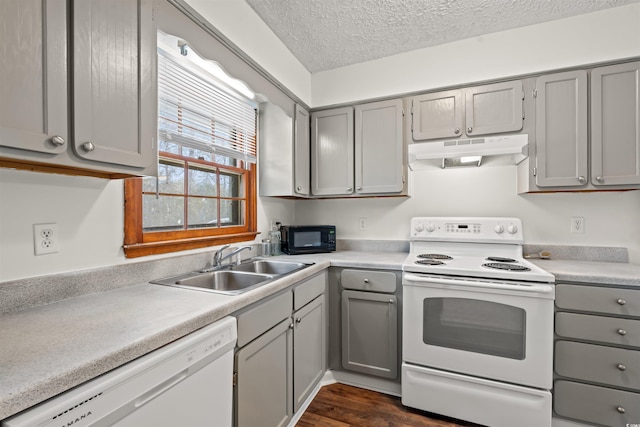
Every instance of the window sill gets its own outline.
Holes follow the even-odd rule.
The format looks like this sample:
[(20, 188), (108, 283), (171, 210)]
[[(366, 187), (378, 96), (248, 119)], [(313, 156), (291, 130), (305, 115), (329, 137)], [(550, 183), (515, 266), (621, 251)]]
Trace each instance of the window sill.
[(128, 244), (123, 245), (124, 253), (127, 258), (135, 258), (145, 256), (163, 254), (174, 252), (201, 248), (211, 246), (241, 242), (254, 240), (260, 232), (246, 232), (231, 235), (211, 236), (189, 238), (167, 241), (148, 242), (144, 243)]

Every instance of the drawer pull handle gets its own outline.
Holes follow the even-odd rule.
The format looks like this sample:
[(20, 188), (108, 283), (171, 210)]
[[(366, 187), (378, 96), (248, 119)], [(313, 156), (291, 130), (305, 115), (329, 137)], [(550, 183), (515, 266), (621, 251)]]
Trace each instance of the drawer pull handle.
[(617, 367), (620, 371), (626, 371), (627, 368), (626, 367), (624, 364), (618, 364)]
[(369, 279), (366, 279), (365, 277), (364, 282), (365, 283), (369, 283)]
[(626, 412), (626, 411), (624, 407), (619, 406), (615, 409), (621, 414), (627, 413)]
[(627, 334), (627, 331), (623, 329), (618, 329), (617, 332), (619, 335), (623, 336)]
[(302, 319), (299, 317), (297, 318), (296, 319), (296, 323), (299, 323), (297, 324), (301, 323)]
[(626, 300), (622, 299), (618, 299), (617, 302), (620, 305), (624, 305), (626, 304)]
[(389, 302), (389, 304), (394, 304), (394, 300), (392, 299), (390, 299)]

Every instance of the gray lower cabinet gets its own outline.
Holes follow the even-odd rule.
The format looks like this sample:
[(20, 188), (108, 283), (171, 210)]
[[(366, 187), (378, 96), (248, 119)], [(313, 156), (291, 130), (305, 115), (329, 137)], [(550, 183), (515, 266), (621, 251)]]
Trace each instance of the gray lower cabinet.
[(556, 287), (555, 344), (554, 365), (555, 373), (554, 392), (554, 412), (559, 416), (604, 426), (631, 425), (640, 418), (640, 304), (639, 289), (581, 284), (570, 284), (558, 283)]
[(412, 137), (414, 141), (435, 139), (456, 138), (463, 136), (472, 137), (476, 136), (519, 131), (523, 129), (523, 86), (522, 81), (517, 80), (461, 89), (433, 93), (412, 97)]
[(342, 294), (342, 365), (344, 369), (368, 374), (386, 378), (397, 378), (397, 355), (398, 345), (397, 326), (398, 320), (397, 299), (394, 295), (360, 291), (344, 290)]
[(235, 354), (234, 416), (236, 427), (274, 427), (287, 425), (295, 413), (314, 390), (326, 370), (326, 320), (325, 307), (326, 271), (295, 285), (292, 289), (249, 307), (236, 315), (238, 326), (238, 349)]
[[(157, 170), (157, 148), (155, 139), (157, 115), (156, 86), (156, 30), (153, 18), (153, 0), (36, 1), (3, 2), (0, 8), (0, 46), (3, 52), (9, 52), (0, 63), (3, 80), (0, 85), (0, 161), (6, 166), (74, 174), (108, 177), (155, 175)], [(33, 21), (27, 26), (24, 18)]]

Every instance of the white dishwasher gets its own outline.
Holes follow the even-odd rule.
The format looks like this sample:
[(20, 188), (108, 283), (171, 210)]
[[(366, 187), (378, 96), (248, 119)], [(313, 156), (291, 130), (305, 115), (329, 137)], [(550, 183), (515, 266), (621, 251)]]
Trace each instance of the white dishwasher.
[(198, 427), (232, 427), (232, 399), (233, 351), (237, 337), (236, 318), (226, 317), (185, 337), (178, 340), (10, 418), (3, 421), (1, 427), (59, 427), (63, 426), (84, 427), (88, 426), (149, 427), (165, 426)]

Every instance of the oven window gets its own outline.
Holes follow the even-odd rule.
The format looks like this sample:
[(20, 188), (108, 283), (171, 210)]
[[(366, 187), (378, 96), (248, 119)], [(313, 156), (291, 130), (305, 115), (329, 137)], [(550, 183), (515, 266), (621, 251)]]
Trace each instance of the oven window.
[(526, 313), (523, 309), (508, 305), (474, 299), (454, 298), (428, 298), (423, 301), (423, 340), (425, 344), (520, 360), (525, 359), (526, 321)]

